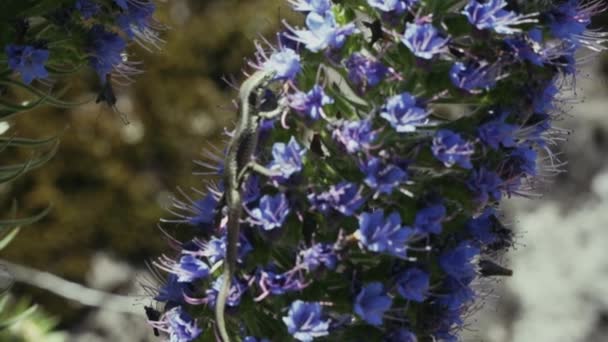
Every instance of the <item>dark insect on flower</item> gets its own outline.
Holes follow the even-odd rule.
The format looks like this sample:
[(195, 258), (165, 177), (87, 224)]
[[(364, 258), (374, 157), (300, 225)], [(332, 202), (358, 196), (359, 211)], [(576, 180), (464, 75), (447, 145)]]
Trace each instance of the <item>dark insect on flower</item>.
[(126, 115), (118, 110), (118, 108), (116, 105), (117, 99), (115, 95), (111, 80), (111, 76), (112, 75), (108, 74), (105, 76), (105, 80), (102, 84), (102, 88), (98, 95), (96, 99), (96, 103), (106, 103), (114, 112), (119, 114), (120, 117), (124, 124), (129, 124), (129, 121)]
[[(153, 321), (157, 321), (161, 318), (161, 313), (157, 310), (153, 308), (148, 306), (144, 306), (144, 309), (148, 320)], [(159, 331), (157, 327), (153, 327), (154, 335), (158, 337), (159, 335), (160, 337)]]
[(498, 264), (490, 260), (484, 259), (479, 261), (478, 265), (480, 274), (485, 277), (500, 276), (513, 276), (513, 271)]
[(378, 19), (377, 19), (372, 22), (363, 21), (363, 25), (366, 27), (370, 30), (371, 34), (369, 45), (372, 46), (377, 42), (383, 38), (384, 36), (382, 29), (382, 22)]

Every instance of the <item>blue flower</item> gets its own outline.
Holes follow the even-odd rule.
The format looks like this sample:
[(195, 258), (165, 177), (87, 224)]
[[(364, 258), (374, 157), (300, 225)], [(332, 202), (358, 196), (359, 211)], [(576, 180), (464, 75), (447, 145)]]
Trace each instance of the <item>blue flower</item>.
[(458, 165), (463, 168), (468, 169), (473, 168), (470, 159), (474, 152), (474, 148), (473, 144), (465, 140), (458, 134), (446, 129), (441, 129), (436, 132), (432, 145), (432, 154), (447, 167), (451, 167), (455, 165)]
[(356, 32), (355, 24), (351, 23), (343, 26), (338, 26), (332, 12), (330, 10), (324, 14), (320, 14), (315, 12), (311, 12), (307, 15), (306, 20), (307, 30), (301, 29), (289, 28), (295, 36), (289, 37), (294, 40), (303, 43), (307, 49), (313, 52), (318, 52), (327, 48), (339, 48), (344, 44), (346, 37)]
[(299, 112), (307, 115), (310, 119), (315, 120), (326, 117), (326, 116), (322, 106), (334, 103), (334, 100), (326, 94), (321, 86), (315, 84), (313, 88), (308, 93), (298, 92), (289, 97), (289, 106)]
[(365, 203), (365, 199), (361, 195), (361, 189), (356, 184), (344, 181), (336, 185), (332, 185), (328, 191), (318, 194), (310, 194), (308, 198), (312, 205), (312, 209), (316, 209), (323, 213), (328, 213), (329, 209), (332, 208), (346, 216), (351, 216)]
[(399, 328), (399, 329), (391, 333), (387, 338), (386, 342), (417, 342), (418, 340), (415, 334), (408, 330), (404, 328)]
[[(243, 295), (248, 287), (236, 278), (232, 278), (231, 285), (228, 297), (226, 301), (226, 305), (230, 307), (235, 307), (239, 305), (241, 301)], [(210, 306), (213, 307), (215, 306), (218, 294), (222, 286), (224, 280), (224, 276), (217, 278), (213, 283), (211, 288), (206, 291), (206, 298)]]
[(602, 12), (606, 9), (604, 1), (593, 1), (567, 0), (555, 5), (546, 15), (549, 20), (549, 27), (554, 37), (565, 40), (570, 43), (576, 48), (582, 45), (594, 51), (599, 51), (606, 50), (602, 43), (605, 43), (604, 34), (592, 31), (588, 31), (587, 28), (591, 23), (591, 17)]
[(364, 182), (371, 188), (380, 193), (391, 194), (393, 189), (409, 179), (407, 173), (397, 166), (389, 164), (387, 165), (382, 162), (379, 158), (372, 157), (360, 165), (360, 169), (366, 175)]
[(291, 305), (287, 316), (281, 318), (287, 327), (289, 333), (298, 341), (309, 342), (316, 338), (328, 335), (329, 324), (329, 320), (323, 321), (322, 318), (322, 308), (320, 304), (315, 302), (304, 302), (296, 299)]
[(270, 294), (275, 295), (281, 295), (290, 292), (303, 290), (307, 285), (303, 279), (301, 279), (302, 273), (300, 272), (287, 272), (282, 274), (278, 274), (269, 270), (260, 270), (258, 277), (258, 283), (260, 288), (265, 292), (263, 296)]
[(171, 342), (187, 342), (192, 341), (198, 337), (202, 333), (202, 329), (198, 328), (197, 324), (187, 312), (183, 310), (181, 306), (178, 306), (164, 313), (162, 320), (166, 325), (166, 330), (169, 335)]
[(260, 194), (260, 186), (259, 181), (260, 183), (259, 177), (254, 174), (249, 176), (246, 183), (244, 187), (243, 202), (247, 204), (255, 201), (259, 198)]
[(298, 264), (309, 272), (313, 272), (322, 266), (330, 270), (335, 270), (337, 263), (337, 256), (334, 251), (331, 244), (317, 243), (309, 248), (301, 251), (298, 256)]
[(218, 204), (218, 199), (210, 192), (204, 197), (196, 201), (191, 206), (181, 202), (176, 202), (175, 206), (179, 209), (189, 210), (192, 214), (191, 216), (179, 215), (183, 217), (188, 224), (203, 229), (208, 229), (213, 226), (216, 214), (215, 211)]
[(115, 66), (117, 66), (123, 62), (123, 58), (122, 55), (126, 47), (126, 42), (117, 34), (112, 32), (106, 31), (102, 25), (94, 25), (89, 32), (89, 48), (91, 53), (90, 62), (92, 66), (98, 74), (101, 81), (105, 82), (107, 75), (111, 73)]
[(493, 208), (489, 207), (484, 210), (484, 211), (480, 216), (471, 219), (467, 221), (465, 225), (471, 235), (478, 241), (483, 244), (489, 245), (498, 241), (498, 237), (493, 230), (495, 220), (496, 222), (495, 212)]
[[(208, 260), (210, 265), (215, 265), (218, 261), (223, 260), (226, 252), (226, 236), (225, 234), (220, 238), (213, 236), (205, 243), (199, 243), (202, 247), (201, 255), (205, 256)], [(240, 234), (238, 243), (237, 244), (238, 251), (237, 252), (237, 262), (242, 263), (246, 257), (253, 249), (250, 243), (244, 234)]]
[(428, 111), (417, 105), (416, 98), (407, 92), (405, 92), (398, 95), (393, 96), (388, 99), (386, 104), (381, 108), (380, 116), (388, 121), (395, 130), (400, 133), (414, 132), (418, 126), (422, 126), (428, 124)]
[(100, 5), (97, 3), (90, 0), (77, 0), (75, 4), (75, 9), (81, 13), (81, 14), (84, 19), (89, 19), (96, 15), (100, 10)]
[(354, 84), (368, 86), (372, 87), (375, 86), (381, 82), (388, 72), (388, 68), (378, 61), (366, 57), (359, 53), (354, 53), (346, 60), (345, 65), (348, 70), (348, 77)]
[(168, 307), (175, 303), (179, 304), (184, 303), (184, 295), (188, 296), (192, 295), (189, 285), (189, 283), (179, 282), (177, 275), (170, 273), (167, 278), (166, 282), (158, 289), (158, 292), (154, 299), (160, 302), (166, 302)]
[(128, 5), (131, 0), (114, 0), (114, 3), (121, 8), (121, 9), (126, 10), (128, 9)]
[(243, 339), (243, 342), (272, 342), (269, 339), (265, 338), (257, 338), (252, 336), (248, 336)]
[(379, 10), (383, 12), (390, 13), (400, 14), (404, 12), (415, 4), (419, 2), (419, 0), (367, 0), (367, 2), (370, 6)]
[(262, 69), (276, 72), (275, 80), (276, 79), (284, 80), (283, 79), (293, 80), (301, 70), (301, 62), (300, 57), (293, 49), (282, 47), (279, 51), (275, 51), (268, 60), (263, 63)]
[(472, 263), (473, 258), (479, 255), (480, 251), (479, 248), (475, 247), (470, 241), (463, 241), (454, 248), (444, 252), (440, 255), (439, 262), (440, 266), (447, 274), (455, 279), (464, 279), (473, 278), (476, 274), (474, 265)]
[[(446, 293), (439, 296), (438, 303), (443, 306), (449, 311), (455, 311), (461, 309), (463, 305), (470, 303), (475, 297), (475, 292), (467, 285), (470, 283), (470, 279), (462, 278), (452, 278), (448, 277), (445, 282), (444, 285)], [(453, 324), (460, 325), (463, 323), (459, 313), (451, 317)]]
[(117, 22), (120, 27), (130, 40), (136, 36), (144, 36), (153, 32), (151, 20), (156, 8), (153, 2), (145, 1), (146, 0), (135, 3), (127, 2), (127, 7), (122, 15), (117, 18)]
[(447, 45), (449, 40), (440, 35), (439, 31), (430, 23), (423, 23), (419, 24), (415, 23), (407, 23), (406, 29), (403, 36), (401, 39), (402, 43), (416, 56), (423, 59), (431, 59), (435, 55), (447, 51)]
[(505, 39), (505, 43), (512, 49), (517, 57), (521, 60), (529, 61), (531, 63), (537, 66), (543, 66), (547, 59), (546, 52), (542, 45), (543, 42), (542, 31), (536, 28), (531, 30), (523, 37), (509, 38)]
[(481, 140), (482, 141), (493, 149), (498, 150), (501, 146), (505, 148), (511, 148), (516, 146), (516, 143), (514, 135), (518, 127), (515, 125), (503, 123), (508, 114), (506, 112), (494, 120), (481, 124), (478, 129), (478, 135)]
[(295, 11), (306, 12), (314, 12), (322, 15), (326, 13), (331, 10), (332, 4), (330, 0), (287, 0), (292, 6)]
[(542, 90), (541, 94), (534, 94), (533, 99), (533, 107), (536, 113), (546, 113), (555, 108), (553, 102), (556, 95), (560, 92), (556, 84), (557, 80), (558, 79), (554, 79), (546, 85)]
[(16, 72), (19, 72), (24, 83), (29, 84), (35, 79), (44, 79), (49, 75), (44, 65), (48, 60), (49, 56), (49, 51), (45, 49), (41, 49), (26, 45), (9, 44), (4, 48), (8, 59), (8, 65), (10, 69)]
[(363, 288), (361, 290), (357, 296), (354, 305), (354, 312), (363, 319), (363, 320), (372, 325), (377, 326), (382, 324), (384, 313), (392, 306), (392, 299), (386, 295), (383, 284), (379, 282), (373, 282), (368, 284)]
[(290, 212), (290, 207), (287, 198), (282, 192), (274, 196), (264, 195), (260, 200), (259, 207), (251, 210), (250, 216), (251, 214), (253, 224), (262, 226), (265, 231), (270, 231), (281, 227)]
[(422, 302), (426, 299), (430, 284), (430, 278), (429, 274), (417, 268), (410, 268), (399, 275), (396, 280), (397, 288), (397, 292), (405, 299), (417, 302)]
[(533, 176), (537, 174), (536, 166), (537, 160), (537, 152), (528, 145), (517, 146), (510, 154), (508, 158), (503, 164), (501, 174), (508, 178), (526, 176)]
[(501, 189), (503, 182), (498, 174), (483, 167), (480, 167), (479, 170), (473, 170), (467, 184), (468, 188), (474, 193), (475, 199), (480, 205), (484, 205), (489, 201), (490, 197), (497, 201), (498, 201), (502, 198)]
[(359, 228), (355, 233), (361, 245), (370, 251), (381, 253), (386, 253), (405, 258), (408, 247), (407, 242), (414, 232), (411, 228), (401, 225), (401, 217), (397, 212), (393, 212), (385, 219), (383, 210), (377, 210), (371, 213), (363, 212), (359, 218)]
[(419, 231), (432, 234), (440, 234), (442, 230), (442, 222), (446, 215), (446, 209), (444, 205), (440, 204), (436, 204), (431, 206), (423, 208), (417, 212), (415, 219), (414, 228)]
[(353, 153), (368, 150), (374, 146), (372, 144), (377, 137), (377, 132), (372, 129), (371, 120), (361, 120), (359, 121), (346, 121), (341, 123), (332, 133), (332, 137), (343, 146), (348, 153)]
[(477, 93), (482, 90), (488, 90), (494, 87), (499, 77), (499, 66), (485, 62), (470, 62), (466, 64), (459, 62), (455, 62), (452, 67), (449, 74), (452, 84), (457, 87), (471, 93)]
[(272, 148), (273, 161), (269, 164), (269, 169), (280, 175), (273, 177), (286, 182), (293, 174), (298, 173), (302, 170), (302, 159), (306, 152), (306, 149), (300, 146), (294, 137), (292, 136), (288, 144), (282, 143), (275, 143)]
[(203, 261), (194, 256), (189, 254), (186, 254), (181, 256), (179, 263), (175, 266), (175, 274), (178, 275), (178, 282), (192, 282), (196, 280), (206, 278), (209, 274), (210, 270), (207, 264)]
[(514, 12), (502, 9), (509, 4), (504, 0), (489, 0), (485, 3), (481, 3), (477, 0), (470, 0), (461, 13), (467, 17), (470, 23), (480, 30), (489, 29), (493, 30), (498, 33), (505, 34), (510, 34), (522, 31), (521, 30), (509, 26), (527, 23), (536, 22), (536, 20), (532, 19), (535, 15), (519, 15)]

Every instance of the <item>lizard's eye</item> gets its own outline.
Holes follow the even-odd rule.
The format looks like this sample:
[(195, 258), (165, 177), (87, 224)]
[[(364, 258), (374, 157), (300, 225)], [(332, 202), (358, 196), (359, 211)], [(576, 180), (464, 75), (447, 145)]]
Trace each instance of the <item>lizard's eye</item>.
[(253, 93), (250, 93), (248, 98), (248, 102), (250, 106), (256, 106), (257, 102), (257, 94), (255, 92), (251, 92)]

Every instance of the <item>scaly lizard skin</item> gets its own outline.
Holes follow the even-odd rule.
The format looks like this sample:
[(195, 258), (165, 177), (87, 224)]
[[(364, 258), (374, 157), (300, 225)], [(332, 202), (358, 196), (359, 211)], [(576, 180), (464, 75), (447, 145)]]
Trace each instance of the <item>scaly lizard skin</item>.
[(248, 173), (246, 171), (250, 168), (258, 170), (262, 167), (253, 164), (252, 158), (257, 145), (259, 133), (259, 124), (262, 118), (275, 116), (270, 112), (261, 112), (265, 91), (276, 73), (265, 71), (257, 71), (241, 84), (239, 92), (239, 119), (232, 138), (229, 143), (224, 165), (224, 198), (228, 211), (226, 251), (224, 262), (223, 279), (222, 286), (217, 295), (215, 311), (218, 331), (223, 342), (231, 342), (226, 328), (224, 316), (225, 306), (231, 287), (231, 282), (235, 272), (238, 250), (237, 246), (240, 232), (240, 219), (242, 215), (242, 202), (241, 185), (246, 179)]

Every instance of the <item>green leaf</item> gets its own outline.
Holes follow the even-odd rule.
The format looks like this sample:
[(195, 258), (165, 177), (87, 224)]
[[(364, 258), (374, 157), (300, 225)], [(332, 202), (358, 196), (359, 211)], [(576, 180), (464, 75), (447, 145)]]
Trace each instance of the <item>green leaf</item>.
[(0, 323), (0, 330), (6, 329), (7, 328), (34, 313), (37, 309), (37, 305), (33, 305), (26, 310), (15, 316), (5, 321), (1, 322)]
[(0, 231), (4, 230), (4, 229), (27, 225), (34, 223), (40, 220), (50, 212), (52, 206), (49, 206), (43, 210), (39, 213), (33, 216), (28, 217), (19, 219), (12, 219), (0, 220)]
[(15, 227), (7, 233), (6, 234), (5, 236), (0, 239), (0, 250), (3, 250), (14, 239), (19, 232), (20, 231), (20, 227)]

